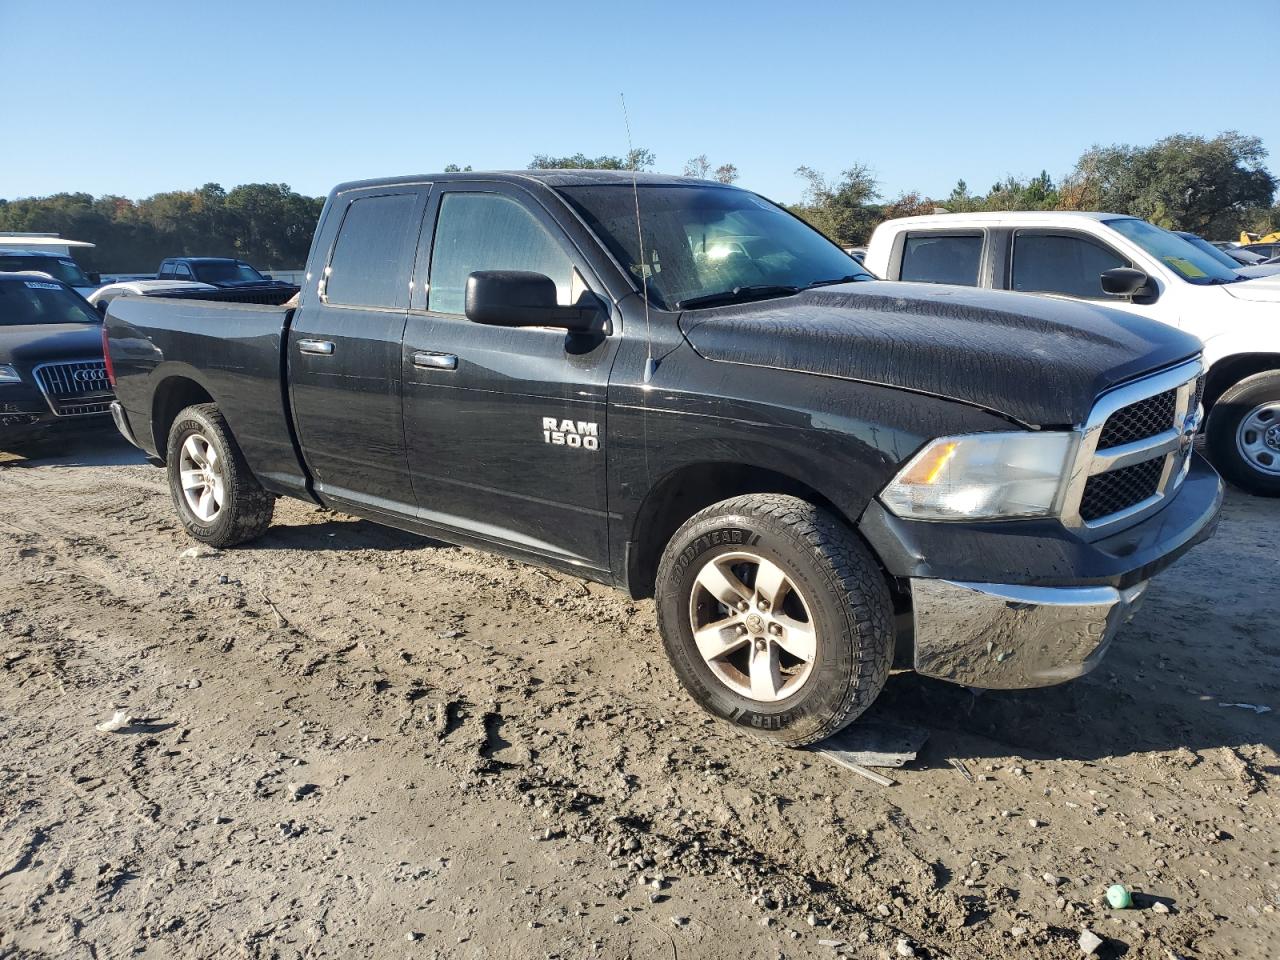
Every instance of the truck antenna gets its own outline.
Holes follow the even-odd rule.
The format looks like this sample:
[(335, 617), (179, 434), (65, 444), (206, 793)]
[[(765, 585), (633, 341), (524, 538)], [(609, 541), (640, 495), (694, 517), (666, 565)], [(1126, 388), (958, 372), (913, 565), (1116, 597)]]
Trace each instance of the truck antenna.
[(632, 141), (631, 131), (624, 93), (620, 93), (621, 102), (627, 134), (628, 150), (628, 161), (630, 165), (634, 199), (640, 264), (640, 277), (642, 284), (642, 295), (645, 320), (646, 346), (646, 360), (643, 381), (646, 385), (650, 383), (657, 367), (657, 363), (653, 355), (647, 285), (649, 266), (645, 256), (636, 170), (637, 159)]

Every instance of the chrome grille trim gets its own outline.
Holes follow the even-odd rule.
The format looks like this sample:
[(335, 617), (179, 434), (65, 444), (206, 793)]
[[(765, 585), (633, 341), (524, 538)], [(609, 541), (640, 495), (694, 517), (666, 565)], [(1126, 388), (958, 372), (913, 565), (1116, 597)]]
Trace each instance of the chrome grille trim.
[(32, 368), (34, 379), (54, 415), (61, 417), (83, 416), (106, 413), (114, 396), (108, 381), (104, 360), (99, 357), (79, 360), (57, 361), (40, 364)]
[[(1198, 357), (1177, 366), (1110, 391), (1097, 399), (1086, 423), (1080, 429), (1080, 439), (1063, 498), (1062, 523), (1088, 539), (1097, 539), (1133, 525), (1160, 508), (1166, 499), (1178, 490), (1189, 469), (1193, 438), (1200, 424), (1202, 409), (1196, 401), (1199, 379), (1204, 372), (1202, 359)], [(1153, 495), (1119, 511), (1087, 522), (1080, 514), (1089, 478), (1162, 457), (1162, 469)], [(1150, 437), (1102, 450), (1097, 448), (1106, 422), (1113, 415), (1127, 407), (1171, 390), (1177, 390), (1173, 420), (1168, 429)]]

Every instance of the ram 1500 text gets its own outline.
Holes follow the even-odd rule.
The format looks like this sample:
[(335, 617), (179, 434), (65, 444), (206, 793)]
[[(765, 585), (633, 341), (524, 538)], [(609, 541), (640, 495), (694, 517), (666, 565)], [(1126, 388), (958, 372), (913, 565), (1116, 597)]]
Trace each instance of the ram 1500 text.
[(512, 556), (651, 596), (672, 667), (692, 697), (713, 714), (793, 746), (821, 739), (855, 718), (880, 692), (895, 658), (931, 675), (982, 688), (1054, 684), (1092, 669), (1152, 576), (1210, 533), (1223, 496), (1219, 477), (1191, 447), (1201, 386), (1200, 342), (1182, 331), (1099, 306), (1007, 293), (875, 281), (835, 245), (775, 204), (740, 188), (664, 176), (567, 171), (427, 176), (343, 184), (332, 192), (320, 218), (298, 306), (277, 308), (129, 297), (112, 301), (105, 324), (121, 431), (166, 468), (176, 510), (192, 537), (223, 548), (264, 534), (277, 496), (293, 496), (398, 527)]

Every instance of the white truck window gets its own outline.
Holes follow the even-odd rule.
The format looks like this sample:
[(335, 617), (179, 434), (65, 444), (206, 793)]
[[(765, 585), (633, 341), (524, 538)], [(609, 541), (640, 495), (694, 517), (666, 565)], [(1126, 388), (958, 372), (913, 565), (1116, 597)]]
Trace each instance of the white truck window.
[(977, 286), (983, 243), (982, 234), (964, 235), (919, 234), (907, 236), (905, 242), (899, 279), (905, 281)]
[(1014, 237), (1011, 278), (1011, 289), (1023, 292), (1054, 293), (1077, 298), (1106, 299), (1101, 287), (1101, 274), (1107, 270), (1128, 265), (1126, 261), (1108, 248), (1079, 236), (1042, 234), (1018, 232)]

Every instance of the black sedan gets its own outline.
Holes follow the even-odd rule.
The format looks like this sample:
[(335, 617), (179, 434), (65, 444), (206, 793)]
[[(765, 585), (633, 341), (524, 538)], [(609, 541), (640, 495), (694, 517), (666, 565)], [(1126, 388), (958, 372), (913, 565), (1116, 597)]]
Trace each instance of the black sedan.
[(83, 298), (61, 282), (38, 275), (0, 272), (0, 449), (9, 441), (25, 438), (59, 424), (108, 415), (112, 393), (103, 356), (101, 317)]

